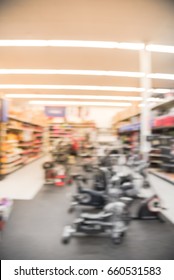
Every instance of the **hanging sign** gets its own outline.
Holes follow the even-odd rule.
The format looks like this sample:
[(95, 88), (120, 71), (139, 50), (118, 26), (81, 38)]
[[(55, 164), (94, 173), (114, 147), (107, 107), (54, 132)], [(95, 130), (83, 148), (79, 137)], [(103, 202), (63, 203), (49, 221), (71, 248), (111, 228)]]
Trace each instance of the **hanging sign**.
[(78, 106), (69, 106), (71, 107), (67, 107), (66, 113), (66, 117), (69, 122), (78, 122), (78, 123), (87, 121), (91, 121), (90, 110), (90, 108), (88, 107), (82, 106), (76, 107)]
[(53, 117), (65, 117), (65, 113), (66, 113), (65, 107), (51, 106), (46, 106), (45, 108), (45, 112), (46, 116)]

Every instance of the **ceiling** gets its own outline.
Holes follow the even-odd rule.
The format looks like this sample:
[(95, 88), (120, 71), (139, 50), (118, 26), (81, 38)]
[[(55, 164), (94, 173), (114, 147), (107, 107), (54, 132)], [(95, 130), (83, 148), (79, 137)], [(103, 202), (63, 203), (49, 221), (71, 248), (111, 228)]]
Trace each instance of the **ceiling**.
[[(139, 42), (174, 46), (174, 1), (165, 0), (99, 0), (29, 0), (0, 0), (0, 40), (70, 40), (101, 41), (124, 42), (130, 42), (135, 43)], [(95, 48), (43, 47), (0, 47), (0, 69), (67, 69), (84, 70), (127, 71), (140, 72), (139, 51), (111, 49)], [(52, 85), (83, 85), (137, 87), (141, 87), (140, 78), (135, 78), (81, 75), (0, 75), (0, 84)], [(39, 93), (55, 94), (116, 95), (137, 96), (141, 93), (133, 92), (106, 91), (70, 90), (30, 89), (12, 89), (0, 89), (1, 93)], [(151, 73), (163, 73), (174, 74), (174, 54), (152, 53)], [(162, 80), (152, 79), (152, 88), (174, 88), (174, 80)]]

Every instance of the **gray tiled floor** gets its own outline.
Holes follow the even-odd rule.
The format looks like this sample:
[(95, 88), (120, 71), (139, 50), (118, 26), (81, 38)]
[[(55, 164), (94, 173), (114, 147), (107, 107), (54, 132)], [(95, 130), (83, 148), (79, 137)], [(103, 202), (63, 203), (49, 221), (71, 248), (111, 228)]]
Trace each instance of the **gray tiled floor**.
[(97, 235), (93, 237), (89, 237), (73, 238), (68, 246), (61, 243), (61, 238), (64, 226), (72, 223), (75, 217), (75, 213), (71, 214), (67, 213), (71, 191), (70, 187), (59, 188), (47, 186), (43, 188), (33, 200), (19, 200), (15, 201), (13, 210), (4, 231), (0, 245), (0, 258), (3, 259), (87, 259), (174, 259), (174, 253), (172, 244), (174, 244), (174, 229), (171, 225), (157, 221), (132, 221), (125, 237), (124, 242), (120, 245), (113, 245), (111, 239), (106, 237), (100, 237)]
[[(44, 186), (43, 188), (37, 187), (43, 184), (41, 173), (35, 174), (36, 170), (40, 173), (42, 159), (30, 164), (30, 176), (28, 176), (29, 182), (21, 184), (24, 188), (29, 188), (31, 181), (35, 188), (40, 190), (34, 198), (30, 200), (15, 200), (13, 210), (4, 230), (0, 245), (0, 258), (3, 259), (174, 259), (173, 245), (174, 243), (174, 227), (170, 224), (157, 221), (132, 221), (132, 222), (122, 245), (114, 246), (109, 238), (99, 238), (99, 236), (94, 237), (74, 238), (69, 245), (65, 245), (61, 244), (61, 237), (63, 229), (66, 224), (71, 224), (76, 214), (68, 214), (67, 210), (69, 205), (71, 194), (74, 190), (70, 187), (62, 187), (64, 188)], [(168, 205), (168, 213), (173, 213), (171, 193), (173, 190), (173, 186), (167, 185), (161, 181), (157, 181), (156, 178), (151, 178), (152, 185), (159, 190), (165, 201), (165, 205), (171, 201)], [(14, 173), (13, 176), (16, 176), (13, 186), (15, 192), (15, 187), (21, 178), (25, 178), (24, 174), (26, 169), (21, 169), (18, 173)], [(170, 193), (164, 195), (168, 189)], [(34, 175), (32, 178), (32, 170)]]

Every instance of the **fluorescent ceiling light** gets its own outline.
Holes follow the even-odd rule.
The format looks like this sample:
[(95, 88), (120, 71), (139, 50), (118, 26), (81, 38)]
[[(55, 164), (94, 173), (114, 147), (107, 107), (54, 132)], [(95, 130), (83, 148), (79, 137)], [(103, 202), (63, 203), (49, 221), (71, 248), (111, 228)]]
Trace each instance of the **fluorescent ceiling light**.
[[(121, 49), (137, 50), (141, 50), (145, 48), (145, 43), (130, 43), (126, 42), (94, 41), (89, 41), (69, 40), (0, 40), (0, 47), (79, 47), (92, 48)], [(174, 46), (159, 45), (151, 44), (147, 44), (146, 48), (148, 51), (157, 52), (174, 53)]]
[(152, 89), (148, 91), (152, 93), (163, 94), (170, 93), (171, 91), (174, 92), (170, 89)]
[[(16, 84), (0, 84), (0, 89), (39, 89), (58, 90), (78, 90), (97, 91), (107, 91), (126, 92), (143, 92), (144, 90), (144, 88), (132, 87), (127, 87), (107, 86), (98, 86), (78, 85), (36, 85)], [(150, 89), (149, 92), (156, 93), (167, 93), (171, 92), (171, 89)]]
[(107, 86), (97, 86), (79, 85), (35, 85), (17, 84), (0, 84), (0, 89), (40, 89), (59, 90), (79, 90), (98, 91), (112, 91), (131, 92), (142, 92), (143, 89), (142, 88), (132, 87), (125, 87)]
[[(8, 98), (19, 99), (70, 99), (89, 100), (103, 100), (122, 101), (140, 101), (144, 98), (137, 96), (109, 96), (83, 95), (65, 95), (53, 94), (55, 95), (49, 94), (6, 94), (7, 99)], [(159, 98), (150, 98), (147, 100), (152, 101), (162, 100)]]
[(99, 106), (116, 107), (127, 107), (132, 106), (132, 104), (127, 102), (114, 103), (112, 102), (91, 102), (69, 101), (43, 101), (37, 100), (35, 101), (29, 101), (29, 104), (42, 105), (66, 105), (73, 106), (71, 105), (78, 106)]
[(152, 74), (148, 74), (147, 77), (153, 79), (161, 79), (170, 80), (174, 80), (174, 74), (169, 74), (155, 73), (150, 73)]
[(116, 42), (102, 41), (89, 41), (69, 40), (0, 40), (0, 47), (76, 47), (95, 48), (113, 48), (113, 49), (117, 48), (122, 49), (139, 50), (144, 49), (144, 43), (126, 43), (122, 42), (120, 43)]
[(145, 44), (143, 43), (118, 43), (118, 47), (116, 48), (122, 49), (137, 50), (141, 50), (145, 48)]
[(78, 47), (97, 48), (117, 48), (119, 44), (116, 42), (96, 41), (89, 41), (69, 40), (0, 40), (0, 46), (11, 47), (21, 47), (19, 46), (26, 47)]
[(3, 75), (13, 75), (24, 74), (31, 75), (29, 74), (38, 75), (82, 75), (101, 76), (107, 76), (126, 77), (132, 77), (139, 78), (144, 76), (146, 74), (139, 72), (132, 72), (118, 71), (114, 71), (94, 70), (79, 70), (55, 69), (0, 69), (0, 74)]
[(6, 94), (7, 99), (8, 98), (12, 98), (31, 99), (36, 99), (34, 98), (41, 99), (72, 99), (93, 100), (107, 100), (124, 101), (138, 101), (142, 100), (142, 98), (137, 96), (109, 96), (83, 95), (65, 95), (53, 94), (55, 95), (49, 94)]
[(146, 46), (146, 50), (153, 52), (157, 52), (170, 53), (174, 53), (174, 46), (160, 45), (150, 44)]
[[(145, 76), (145, 73), (139, 72), (116, 71), (94, 70), (77, 70), (71, 69), (73, 70), (63, 69), (0, 69), (0, 75), (72, 75), (101, 76), (122, 77), (124, 77), (141, 78)], [(174, 74), (156, 73), (151, 73), (147, 75), (148, 78), (155, 79), (159, 79), (174, 80)]]

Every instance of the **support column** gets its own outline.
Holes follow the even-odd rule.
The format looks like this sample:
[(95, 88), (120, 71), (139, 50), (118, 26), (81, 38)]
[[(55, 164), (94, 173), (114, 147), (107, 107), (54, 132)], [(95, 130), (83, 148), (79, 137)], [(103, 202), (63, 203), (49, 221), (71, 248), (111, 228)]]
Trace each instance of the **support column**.
[(151, 74), (151, 53), (144, 49), (140, 51), (140, 71), (146, 74), (141, 78), (141, 87), (145, 89), (142, 93), (142, 99), (141, 116), (141, 120), (140, 139), (140, 152), (142, 153), (143, 159), (147, 160), (148, 158), (148, 153), (150, 149), (150, 144), (151, 143), (147, 142), (146, 137), (151, 134), (150, 115), (150, 102), (147, 100), (150, 98), (151, 94), (150, 90), (151, 88), (151, 79), (146, 77), (150, 72)]

